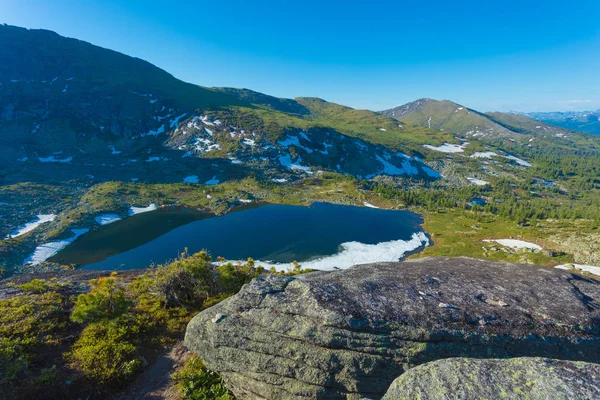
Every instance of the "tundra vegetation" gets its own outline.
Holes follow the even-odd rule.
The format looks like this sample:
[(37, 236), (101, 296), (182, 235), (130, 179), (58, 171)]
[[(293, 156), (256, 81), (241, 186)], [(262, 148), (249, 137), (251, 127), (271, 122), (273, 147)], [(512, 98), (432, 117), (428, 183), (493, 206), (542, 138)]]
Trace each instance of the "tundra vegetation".
[[(55, 279), (33, 279), (25, 283), (9, 283), (2, 289), (14, 292), (0, 301), (0, 387), (7, 398), (34, 398), (40, 394), (77, 397), (92, 394), (99, 398), (121, 390), (168, 347), (181, 340), (187, 323), (198, 312), (234, 294), (245, 284), (261, 273), (276, 273), (271, 271), (265, 271), (251, 259), (244, 263), (213, 263), (212, 257), (205, 252), (193, 254), (182, 253), (180, 257), (165, 265), (155, 265), (142, 274), (116, 273), (93, 279), (86, 283), (59, 282)], [(191, 358), (173, 378), (173, 382), (185, 399), (226, 399), (230, 398), (219, 377), (204, 368), (200, 359)], [(297, 268), (281, 274), (297, 274), (307, 271)]]

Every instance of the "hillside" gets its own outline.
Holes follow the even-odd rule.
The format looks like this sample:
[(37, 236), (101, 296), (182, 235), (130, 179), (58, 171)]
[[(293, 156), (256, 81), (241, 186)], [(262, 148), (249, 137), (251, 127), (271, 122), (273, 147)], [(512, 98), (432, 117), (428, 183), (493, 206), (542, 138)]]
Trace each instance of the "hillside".
[(523, 135), (549, 136), (568, 137), (572, 132), (568, 130), (531, 119), (525, 116), (497, 112), (491, 113), (484, 113), (468, 108), (456, 103), (446, 100), (439, 101), (425, 98), (392, 109), (381, 111), (381, 113), (401, 121), (426, 127), (447, 131), (467, 137), (475, 137), (489, 140), (502, 139), (510, 139), (518, 141), (530, 140)]

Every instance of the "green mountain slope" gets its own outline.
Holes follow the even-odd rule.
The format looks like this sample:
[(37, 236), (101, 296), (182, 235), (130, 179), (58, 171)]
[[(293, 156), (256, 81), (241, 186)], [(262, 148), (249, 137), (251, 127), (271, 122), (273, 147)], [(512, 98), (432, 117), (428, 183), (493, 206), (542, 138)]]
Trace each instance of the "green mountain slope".
[(537, 121), (522, 115), (496, 112), (490, 113), (482, 113), (447, 100), (422, 99), (391, 109), (383, 111), (381, 113), (405, 122), (442, 130), (467, 137), (476, 137), (490, 140), (509, 139), (519, 141), (530, 140), (524, 135), (534, 135), (542, 137), (556, 136), (561, 137), (568, 137), (573, 133), (566, 129)]

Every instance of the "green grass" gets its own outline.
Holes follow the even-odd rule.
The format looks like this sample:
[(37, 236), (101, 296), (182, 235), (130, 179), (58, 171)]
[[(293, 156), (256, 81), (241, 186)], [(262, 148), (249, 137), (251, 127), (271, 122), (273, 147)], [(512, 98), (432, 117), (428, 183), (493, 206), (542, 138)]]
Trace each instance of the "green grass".
[(591, 221), (584, 220), (572, 221), (541, 221), (530, 226), (520, 226), (512, 221), (507, 221), (495, 215), (461, 210), (449, 210), (438, 213), (422, 210), (424, 217), (424, 230), (430, 234), (434, 244), (413, 257), (417, 258), (431, 256), (458, 257), (468, 257), (498, 261), (529, 263), (544, 266), (551, 266), (573, 262), (575, 257), (571, 254), (565, 254), (553, 257), (538, 252), (524, 251), (511, 251), (495, 243), (482, 242), (486, 239), (507, 239), (512, 238), (535, 243), (548, 250), (554, 250), (560, 254), (563, 249), (561, 243), (557, 243), (553, 235), (559, 233), (578, 232), (582, 233), (595, 231)]

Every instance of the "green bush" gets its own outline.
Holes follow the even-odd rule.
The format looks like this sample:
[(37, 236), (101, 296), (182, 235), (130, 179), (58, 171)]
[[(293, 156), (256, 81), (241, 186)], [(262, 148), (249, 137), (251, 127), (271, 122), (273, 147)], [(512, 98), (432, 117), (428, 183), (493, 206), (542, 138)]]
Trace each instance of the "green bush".
[(182, 369), (172, 376), (183, 399), (188, 400), (233, 400), (234, 398), (224, 385), (221, 377), (217, 374), (211, 371), (207, 370), (200, 358), (196, 356), (192, 356), (185, 364)]
[(71, 320), (78, 323), (95, 322), (119, 317), (129, 309), (131, 302), (125, 297), (125, 291), (117, 286), (114, 276), (109, 278), (100, 278), (89, 281), (92, 288), (88, 294), (80, 294), (77, 298), (74, 309), (71, 315)]
[(150, 293), (161, 299), (165, 307), (190, 306), (200, 306), (206, 298), (208, 298), (214, 290), (211, 267), (211, 257), (205, 252), (200, 252), (190, 256), (184, 252), (179, 258), (167, 265), (160, 265), (151, 273), (150, 278), (153, 281), (149, 288)]
[(32, 279), (29, 283), (15, 285), (20, 289), (26, 292), (37, 294), (43, 293), (51, 290), (55, 290), (60, 288), (60, 284), (56, 283), (56, 278), (52, 278), (52, 279), (48, 281), (43, 279)]
[(137, 328), (124, 319), (113, 320), (91, 323), (84, 329), (67, 358), (72, 361), (73, 365), (92, 381), (101, 384), (123, 384), (132, 378), (143, 366), (142, 360), (137, 354), (136, 340)]
[(244, 284), (248, 283), (254, 278), (261, 274), (264, 270), (262, 266), (256, 267), (253, 259), (249, 258), (245, 264), (235, 264), (229, 263), (223, 264), (216, 268), (217, 274), (217, 284), (220, 292), (227, 294), (234, 294), (238, 292)]
[(0, 300), (0, 385), (13, 381), (21, 379), (32, 374), (38, 361), (38, 351), (59, 344), (61, 340), (61, 335), (67, 326), (68, 321), (63, 311), (65, 307), (65, 299), (54, 291), (41, 294), (16, 296), (8, 299)]

